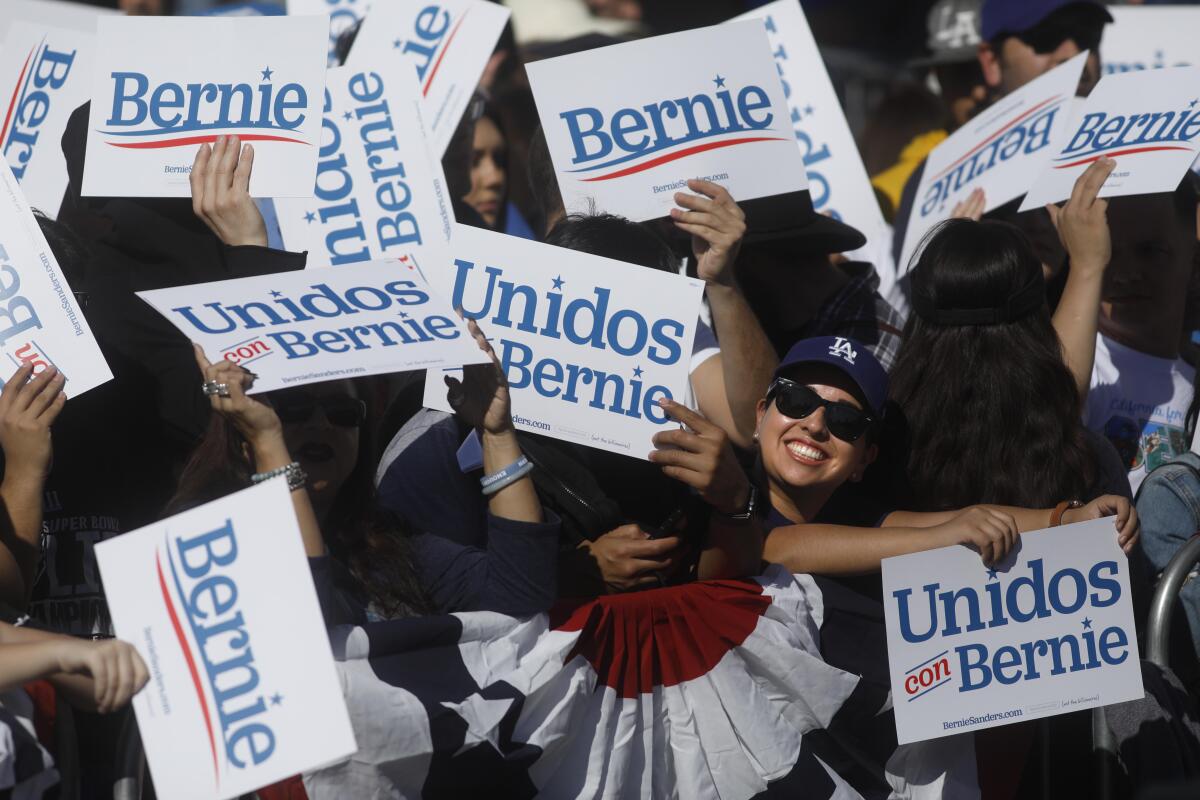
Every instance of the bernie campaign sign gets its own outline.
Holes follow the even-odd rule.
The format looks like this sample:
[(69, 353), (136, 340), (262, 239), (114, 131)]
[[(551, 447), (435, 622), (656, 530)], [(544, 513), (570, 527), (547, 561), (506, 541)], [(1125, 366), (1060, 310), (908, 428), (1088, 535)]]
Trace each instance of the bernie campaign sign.
[(1002, 568), (986, 568), (975, 551), (959, 545), (882, 560), (882, 577), (891, 683), (898, 739), (901, 744), (1139, 699), (1143, 693), (1130, 590), (1128, 561), (1118, 545), (1113, 516), (1021, 535), (1019, 548)]
[(1090, 164), (1105, 156), (1116, 160), (1116, 166), (1101, 189), (1100, 198), (1174, 191), (1200, 151), (1200, 67), (1176, 67), (1106, 75), (1076, 111), (1062, 143), (1044, 165), (1021, 207), (1021, 211), (1068, 199), (1077, 176)]
[(431, 157), (420, 119), (415, 78), (405, 70), (380, 70), (343, 67), (328, 70), (315, 186), (309, 199), (276, 199), (275, 206), (284, 243), (292, 251), (308, 251), (308, 267), (351, 264), (384, 257), (420, 258), (431, 246), (439, 249), (450, 239), (450, 214), (440, 162)]
[[(492, 342), (512, 392), (513, 420), (519, 429), (644, 459), (652, 448), (651, 436), (672, 423), (656, 402), (661, 398), (683, 399), (688, 383), (689, 365), (703, 282), (694, 279), (459, 224), (452, 239), (453, 264), (425, 272), (432, 285), (468, 318), (476, 319)], [(448, 411), (442, 370), (429, 370), (426, 377), (424, 405)]]
[(95, 551), (117, 635), (135, 646), (150, 671), (150, 681), (132, 702), (156, 792), (160, 797), (221, 799), (237, 797), (296, 774), (340, 760), (357, 749), (286, 481), (279, 477), (97, 545)]
[(959, 129), (935, 148), (928, 158), (915, 198), (897, 271), (904, 273), (927, 232), (950, 215), (954, 206), (978, 188), (985, 192), (987, 210), (992, 210), (1025, 193), (1044, 162), (1054, 153), (1066, 134), (1075, 93), (1087, 56), (1085, 51), (1001, 100)]
[(666, 216), (674, 205), (673, 194), (686, 188), (687, 179), (700, 178), (723, 184), (737, 201), (808, 189), (802, 154), (796, 143), (787, 101), (762, 21), (746, 20), (605, 47), (527, 64), (527, 69), (566, 210), (585, 213), (592, 208), (641, 221)]
[(487, 0), (403, 0), (395, 2), (377, 2), (366, 16), (347, 59), (347, 65), (355, 68), (372, 67), (388, 72), (409, 64), (419, 83), (423, 117), (435, 155), (439, 158), (444, 154), (508, 20), (510, 12), (501, 5)]
[(95, 37), (90, 33), (17, 19), (9, 25), (0, 54), (0, 103), (7, 99), (0, 116), (0, 150), (31, 205), (51, 217), (56, 217), (68, 183), (67, 168), (61, 145), (61, 138), (71, 113), (88, 99), (91, 88), (91, 55)]
[(1102, 66), (1105, 74), (1181, 66), (1200, 66), (1200, 56), (1196, 49), (1196, 37), (1200, 30), (1200, 7), (1192, 6), (1112, 6), (1107, 9), (1115, 21), (1105, 27), (1101, 47)]
[(369, 0), (287, 0), (286, 4), (288, 15), (328, 15), (327, 56), (327, 65), (331, 67), (339, 65), (336, 50), (338, 41), (341, 35), (358, 24), (366, 13), (369, 5)]
[(312, 191), (320, 135), (325, 66), (322, 54), (327, 20), (323, 16), (225, 18), (104, 17), (98, 21), (87, 147), (82, 193), (88, 196), (190, 197), (189, 175), (199, 144), (214, 142), (219, 135), (236, 135), (256, 148), (250, 191), (254, 197), (308, 197)]
[(211, 361), (222, 357), (247, 368), (259, 375), (250, 393), (343, 378), (429, 368), (457, 367), (488, 361), (461, 320), (449, 306), (432, 293), (413, 265), (390, 259), (335, 269), (295, 271), (137, 293), (192, 341), (199, 343)]
[(870, 242), (886, 236), (887, 227), (852, 133), (800, 4), (790, 0), (777, 0), (735, 19), (761, 19), (767, 32), (773, 58), (781, 79), (795, 138), (800, 148), (814, 208), (863, 232)]
[(66, 376), (65, 390), (68, 396), (78, 395), (111, 379), (112, 375), (81, 310), (29, 206), (13, 173), (6, 164), (0, 162), (0, 380), (6, 381), (23, 363), (31, 362), (35, 374), (53, 365)]

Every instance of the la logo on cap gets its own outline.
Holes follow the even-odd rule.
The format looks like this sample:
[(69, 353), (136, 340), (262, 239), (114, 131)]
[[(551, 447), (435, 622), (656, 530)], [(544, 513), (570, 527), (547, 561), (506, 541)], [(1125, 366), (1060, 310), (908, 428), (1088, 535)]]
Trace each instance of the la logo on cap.
[(854, 366), (857, 353), (853, 348), (850, 341), (842, 337), (837, 337), (834, 344), (830, 346), (829, 351), (830, 355), (840, 356), (850, 364)]

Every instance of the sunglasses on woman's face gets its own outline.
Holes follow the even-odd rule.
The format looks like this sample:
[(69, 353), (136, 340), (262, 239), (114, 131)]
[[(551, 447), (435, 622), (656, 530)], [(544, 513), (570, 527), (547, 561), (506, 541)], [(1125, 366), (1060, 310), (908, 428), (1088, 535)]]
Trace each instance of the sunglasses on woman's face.
[(825, 425), (835, 437), (848, 443), (856, 442), (874, 422), (873, 417), (848, 403), (825, 400), (809, 387), (780, 377), (773, 382), (767, 394), (768, 402), (773, 399), (779, 412), (790, 419), (805, 419), (820, 408), (825, 408)]
[(329, 395), (317, 397), (306, 393), (290, 394), (275, 403), (276, 412), (283, 424), (301, 424), (309, 421), (319, 405), (330, 424), (341, 427), (357, 427), (364, 422), (366, 414), (365, 403), (361, 400), (345, 395)]

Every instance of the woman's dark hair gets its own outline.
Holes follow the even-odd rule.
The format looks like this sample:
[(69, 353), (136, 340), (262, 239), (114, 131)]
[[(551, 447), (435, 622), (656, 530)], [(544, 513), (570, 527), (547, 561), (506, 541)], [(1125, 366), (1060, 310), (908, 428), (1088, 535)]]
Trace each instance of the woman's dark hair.
[[(430, 613), (434, 610), (417, 577), (407, 525), (375, 503), (373, 479), (375, 456), (370, 427), (373, 417), (368, 411), (367, 420), (359, 428), (358, 461), (335, 498), (321, 528), (329, 553), (348, 569), (356, 585), (342, 587), (385, 617), (409, 616)], [(231, 422), (220, 414), (212, 413), (205, 436), (190, 456), (182, 472), (176, 492), (168, 504), (164, 514), (174, 514), (248, 487), (253, 469), (245, 439)], [(360, 397), (369, 399), (370, 394), (359, 389)]]
[(572, 214), (559, 221), (547, 234), (545, 243), (668, 272), (676, 272), (679, 263), (666, 241), (645, 224), (635, 222), (620, 216), (604, 213)]
[[(1013, 226), (995, 221), (949, 220), (929, 237), (912, 275), (913, 307), (926, 310), (909, 317), (900, 354), (891, 376), (891, 395), (907, 417), (910, 437), (906, 469), (917, 510), (946, 510), (984, 502), (1045, 509), (1067, 499), (1086, 499), (1097, 472), (1081, 421), (1081, 403), (1074, 380), (1063, 359), (1061, 344), (1044, 303), (1028, 304), (1023, 310), (1011, 301), (1042, 283), (1041, 265), (1023, 234)], [(938, 324), (928, 321), (930, 308), (935, 315), (986, 316), (988, 308), (1009, 319), (989, 324)]]

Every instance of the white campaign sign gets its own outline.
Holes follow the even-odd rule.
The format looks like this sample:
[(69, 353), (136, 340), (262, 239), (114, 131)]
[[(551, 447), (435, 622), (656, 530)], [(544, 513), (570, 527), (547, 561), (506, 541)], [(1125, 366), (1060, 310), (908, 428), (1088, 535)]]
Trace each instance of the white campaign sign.
[(281, 198), (274, 201), (283, 239), (289, 250), (308, 251), (307, 267), (338, 266), (386, 257), (408, 256), (426, 260), (442, 259), (442, 249), (450, 237), (450, 214), (440, 162), (432, 157), (420, 121), (416, 80), (407, 70), (340, 67), (327, 71), (324, 116), (315, 186), (310, 199)]
[(136, 647), (150, 672), (150, 681), (132, 702), (157, 795), (175, 798), (234, 798), (296, 774), (340, 760), (357, 749), (286, 481), (279, 477), (97, 545), (95, 551), (116, 634)]
[(1111, 6), (1107, 9), (1115, 21), (1105, 27), (1100, 48), (1103, 70), (1107, 74), (1177, 66), (1200, 66), (1200, 55), (1197, 51), (1196, 39), (1200, 32), (1200, 6), (1147, 6), (1143, 7)]
[(412, 264), (390, 259), (333, 269), (295, 271), (137, 293), (190, 339), (200, 344), (211, 361), (222, 357), (247, 367), (259, 375), (250, 393), (330, 380), (418, 369), (452, 367), (487, 362), (468, 330), (449, 305), (432, 292)]
[(884, 236), (887, 227), (855, 141), (800, 4), (792, 0), (777, 0), (735, 19), (763, 19), (773, 56), (781, 78), (795, 137), (801, 150), (814, 209), (859, 229), (871, 243)]
[(61, 139), (70, 115), (89, 98), (91, 87), (91, 64), (95, 35), (76, 30), (17, 20), (10, 25), (0, 51), (0, 97), (8, 100), (0, 117), (0, 149), (11, 170), (20, 182), (30, 204), (50, 217), (56, 217), (68, 183), (66, 162), (61, 147)]
[(882, 577), (891, 685), (898, 740), (901, 744), (1138, 699), (1143, 695), (1127, 561), (1119, 546), (1113, 517), (1022, 534), (1018, 551), (997, 569), (986, 568), (975, 551), (959, 545), (882, 560)]
[(933, 226), (949, 217), (954, 207), (977, 188), (984, 190), (987, 212), (1024, 194), (1043, 164), (1060, 147), (1068, 128), (1073, 99), (1087, 56), (1084, 52), (1005, 97), (953, 133), (930, 153), (916, 194), (897, 271), (904, 274), (925, 235)]
[(454, 133), (511, 13), (499, 4), (485, 0), (392, 0), (377, 3), (363, 21), (346, 63), (354, 68), (371, 67), (386, 71), (407, 63), (413, 69), (420, 86), (423, 119), (429, 133), (435, 155), (440, 158)]
[(668, 215), (676, 191), (687, 191), (686, 179), (705, 178), (724, 185), (738, 202), (808, 188), (802, 154), (797, 146), (784, 91), (762, 22), (745, 20), (620, 44), (531, 63), (526, 68), (545, 132), (565, 207), (570, 212), (587, 212), (594, 203), (598, 210), (642, 221)]
[(84, 196), (191, 197), (188, 178), (198, 145), (224, 135), (236, 135), (255, 146), (255, 158), (250, 190), (253, 197), (308, 197), (312, 191), (321, 126), (326, 18), (317, 16), (277, 17), (228, 18), (107, 17), (99, 19), (83, 189)]
[(23, 362), (32, 362), (36, 374), (50, 366), (57, 367), (67, 378), (65, 389), (68, 396), (75, 396), (110, 380), (112, 375), (81, 310), (75, 304), (75, 298), (13, 174), (6, 164), (0, 163), (0, 275), (0, 380), (6, 381)]
[(332, 67), (337, 65), (336, 48), (339, 37), (363, 18), (369, 8), (369, 0), (287, 0), (286, 4), (288, 15), (303, 15), (328, 14), (329, 19), (327, 49), (327, 64)]
[(1068, 199), (1077, 176), (1100, 157), (1115, 158), (1117, 164), (1098, 195), (1109, 197), (1174, 191), (1200, 151), (1200, 67), (1173, 67), (1105, 75), (1076, 111), (1066, 134), (1052, 159), (1044, 164), (1020, 209), (1024, 210)]
[[(452, 240), (453, 263), (444, 268), (425, 272), (433, 286), (469, 318), (477, 319), (501, 360), (512, 394), (513, 417), (517, 428), (642, 459), (652, 450), (651, 436), (672, 423), (657, 404), (659, 397), (681, 399), (685, 393), (703, 283), (690, 278), (458, 224)], [(441, 370), (428, 371), (423, 402), (429, 407), (449, 410)]]

